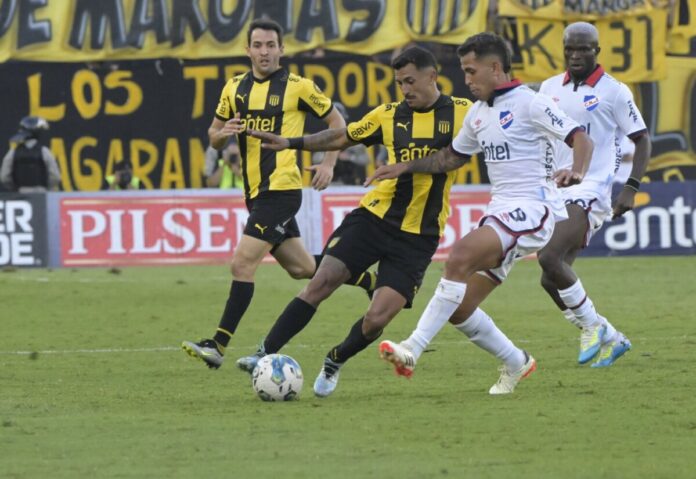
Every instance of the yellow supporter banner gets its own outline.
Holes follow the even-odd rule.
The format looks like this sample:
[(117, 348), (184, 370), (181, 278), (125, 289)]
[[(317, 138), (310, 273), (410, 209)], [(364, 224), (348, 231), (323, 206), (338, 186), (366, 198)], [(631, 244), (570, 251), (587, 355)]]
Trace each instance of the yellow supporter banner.
[[(666, 11), (656, 9), (640, 15), (625, 15), (622, 19), (599, 20), (594, 23), (599, 32), (601, 50), (599, 61), (608, 73), (627, 83), (653, 81), (665, 78), (667, 72), (666, 63)], [(531, 17), (508, 17), (503, 23), (503, 30), (506, 37), (514, 40), (515, 60), (515, 75), (525, 81), (541, 81), (564, 70), (563, 41), (563, 33), (568, 21)]]
[(652, 5), (652, 0), (499, 0), (499, 14), (504, 16), (527, 17), (532, 16), (536, 18), (553, 19), (583, 20), (588, 21), (622, 18), (628, 14), (633, 15), (646, 14), (654, 9)]
[(52, 61), (68, 62), (171, 57), (189, 59), (231, 57), (245, 54), (247, 28), (252, 19), (264, 16), (277, 20), (285, 30), (285, 52), (291, 54), (321, 47), (358, 54), (371, 54), (401, 46), (414, 39), (459, 44), (472, 34), (485, 30), (489, 0), (41, 0), (37, 1), (3, 0), (0, 4), (0, 63), (9, 60)]
[(672, 27), (669, 33), (669, 42), (668, 53), (676, 55), (696, 55), (696, 1), (692, 0), (676, 0), (675, 8), (673, 12)]
[(639, 106), (651, 132), (652, 148), (652, 156), (648, 168), (648, 176), (654, 181), (665, 181), (691, 179), (696, 178), (696, 57), (667, 57), (667, 66), (670, 73), (667, 78), (659, 82), (638, 85)]

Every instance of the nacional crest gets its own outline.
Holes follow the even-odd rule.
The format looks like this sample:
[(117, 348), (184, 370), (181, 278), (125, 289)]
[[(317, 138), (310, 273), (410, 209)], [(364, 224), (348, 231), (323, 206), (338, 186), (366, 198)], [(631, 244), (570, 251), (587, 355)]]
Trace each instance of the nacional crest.
[(500, 124), (503, 129), (507, 129), (508, 128), (512, 125), (513, 121), (513, 116), (512, 112), (508, 111), (503, 111), (499, 113)]
[(596, 109), (599, 104), (599, 98), (594, 95), (586, 95), (583, 100), (584, 102), (584, 106), (587, 111), (591, 111), (595, 109)]

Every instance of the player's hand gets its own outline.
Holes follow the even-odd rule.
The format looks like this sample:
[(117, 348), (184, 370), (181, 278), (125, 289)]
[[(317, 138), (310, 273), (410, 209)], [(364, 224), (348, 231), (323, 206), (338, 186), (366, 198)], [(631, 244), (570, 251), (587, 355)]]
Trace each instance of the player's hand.
[(307, 170), (315, 172), (314, 173), (311, 184), (314, 189), (318, 191), (323, 190), (328, 187), (331, 182), (333, 178), (333, 167), (328, 165), (320, 164), (308, 166)]
[(370, 185), (374, 181), (379, 181), (383, 180), (396, 178), (405, 172), (406, 172), (408, 164), (404, 162), (381, 166), (375, 170), (373, 174), (367, 178), (363, 184), (365, 187)]
[(583, 176), (582, 174), (566, 169), (561, 169), (554, 172), (553, 177), (558, 187), (566, 187), (582, 183)]
[(628, 188), (623, 188), (619, 194), (616, 199), (614, 204), (613, 211), (612, 220), (620, 217), (628, 211), (632, 210), (634, 206), (636, 192)]
[(278, 135), (269, 132), (265, 132), (257, 130), (248, 130), (247, 133), (253, 137), (261, 140), (261, 148), (268, 149), (276, 151), (280, 151), (288, 148), (290, 144), (288, 139)]
[(243, 132), (245, 128), (241, 121), (239, 112), (237, 112), (234, 117), (227, 121), (222, 128), (218, 131), (218, 135), (226, 138)]

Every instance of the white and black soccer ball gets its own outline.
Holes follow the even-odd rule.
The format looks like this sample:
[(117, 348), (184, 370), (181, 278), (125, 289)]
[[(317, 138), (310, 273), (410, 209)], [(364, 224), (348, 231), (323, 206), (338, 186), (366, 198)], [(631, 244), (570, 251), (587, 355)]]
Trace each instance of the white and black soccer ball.
[(270, 354), (260, 358), (252, 374), (252, 385), (258, 396), (265, 401), (288, 401), (298, 399), (303, 385), (303, 373), (298, 363), (292, 358), (286, 355), (280, 354)]

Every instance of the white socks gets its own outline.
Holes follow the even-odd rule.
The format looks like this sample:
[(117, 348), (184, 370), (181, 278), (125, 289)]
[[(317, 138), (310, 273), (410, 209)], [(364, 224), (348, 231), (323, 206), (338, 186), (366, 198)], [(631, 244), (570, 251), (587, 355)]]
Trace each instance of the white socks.
[(401, 343), (412, 351), (415, 358), (417, 360), (427, 346), (448, 321), (452, 315), (460, 305), (464, 297), (466, 289), (466, 283), (452, 281), (442, 278), (439, 283), (434, 294), (419, 320), (416, 328), (408, 339)]
[(526, 357), (523, 351), (515, 346), (509, 338), (498, 328), (490, 317), (478, 307), (471, 316), (465, 321), (455, 327), (467, 336), (477, 346), (493, 355), (504, 363), (508, 371), (517, 371), (526, 363)]
[(606, 326), (606, 331), (601, 344), (606, 344), (618, 338), (618, 332), (608, 320), (597, 313), (592, 302), (586, 293), (579, 279), (575, 284), (564, 290), (559, 290), (559, 294), (564, 303), (568, 306), (568, 309), (563, 310), (563, 314), (569, 322), (580, 328), (594, 326), (598, 322)]
[(600, 320), (598, 315), (591, 300), (587, 295), (579, 279), (578, 281), (568, 288), (563, 290), (558, 290), (559, 295), (568, 308), (572, 311), (576, 319), (580, 324), (584, 328), (594, 327)]
[(582, 324), (576, 319), (575, 315), (571, 309), (566, 309), (562, 311), (562, 312), (567, 321), (568, 321), (575, 326), (582, 329)]

